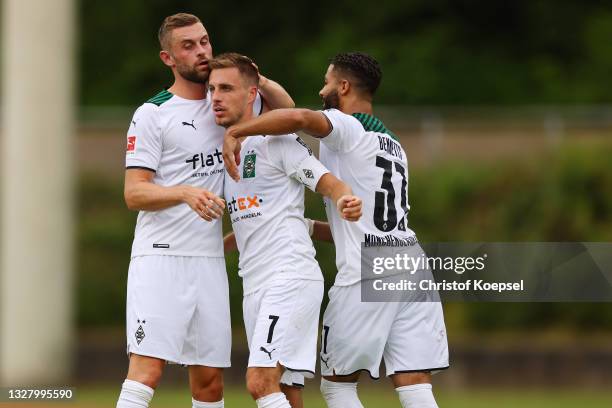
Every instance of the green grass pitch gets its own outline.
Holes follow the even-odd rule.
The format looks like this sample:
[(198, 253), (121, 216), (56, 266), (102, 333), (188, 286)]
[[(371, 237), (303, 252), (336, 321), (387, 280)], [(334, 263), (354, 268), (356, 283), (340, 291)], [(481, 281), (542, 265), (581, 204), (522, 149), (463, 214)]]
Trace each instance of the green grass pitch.
[[(520, 408), (608, 408), (612, 399), (612, 392), (585, 390), (557, 390), (553, 389), (543, 390), (502, 389), (504, 390), (445, 390), (436, 392), (437, 404), (442, 408)], [(93, 408), (115, 406), (119, 388), (118, 384), (117, 387), (94, 388), (85, 386), (77, 388), (77, 401), (69, 405), (72, 407)], [(360, 388), (359, 394), (365, 408), (402, 408), (393, 389), (381, 386)], [(170, 408), (191, 407), (191, 399), (187, 388), (181, 388), (163, 387), (163, 382), (155, 395), (150, 408)], [(230, 408), (255, 407), (255, 404), (245, 390), (238, 387), (231, 387), (226, 389), (225, 398), (225, 407)], [(306, 389), (304, 395), (305, 408), (327, 408), (317, 389), (311, 385), (310, 389)]]

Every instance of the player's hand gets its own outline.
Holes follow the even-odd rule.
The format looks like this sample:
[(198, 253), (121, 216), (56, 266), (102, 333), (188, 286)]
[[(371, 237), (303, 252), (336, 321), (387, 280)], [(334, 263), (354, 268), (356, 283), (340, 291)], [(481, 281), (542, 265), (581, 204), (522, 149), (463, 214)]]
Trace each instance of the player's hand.
[(337, 203), (337, 208), (342, 218), (348, 221), (354, 222), (359, 220), (362, 214), (362, 200), (356, 196), (350, 195), (344, 195), (338, 199)]
[(240, 158), (241, 144), (239, 140), (232, 135), (232, 126), (226, 130), (224, 138), (223, 151), (223, 157), (225, 166), (230, 177), (236, 181), (239, 181), (240, 178), (238, 166), (240, 163)]
[(217, 196), (217, 195), (205, 189), (189, 186), (184, 186), (185, 188), (183, 195), (184, 196), (183, 201), (189, 205), (200, 217), (209, 222), (222, 216), (225, 208), (225, 201)]
[(256, 69), (258, 76), (259, 79), (258, 84), (261, 88), (261, 86), (265, 86), (265, 83), (269, 80), (263, 75), (262, 75), (259, 69), (257, 64), (255, 62), (251, 62), (252, 66)]

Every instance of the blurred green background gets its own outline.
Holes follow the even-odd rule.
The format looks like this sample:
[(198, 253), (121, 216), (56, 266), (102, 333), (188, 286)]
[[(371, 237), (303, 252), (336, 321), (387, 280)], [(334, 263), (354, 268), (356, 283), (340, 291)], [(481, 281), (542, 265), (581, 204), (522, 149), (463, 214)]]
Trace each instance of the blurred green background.
[(340, 50), (364, 50), (375, 56), (384, 68), (384, 83), (377, 102), (388, 104), (423, 104), (432, 105), (556, 103), (609, 103), (612, 89), (609, 79), (612, 63), (609, 40), (612, 36), (612, 5), (608, 2), (583, 2), (576, 0), (517, 0), (510, 2), (475, 0), (413, 0), (377, 2), (359, 0), (278, 2), (269, 0), (255, 2), (234, 1), (229, 8), (225, 2), (142, 0), (109, 0), (105, 2), (82, 0), (80, 4), (80, 41), (81, 63), (80, 98), (83, 105), (137, 105), (171, 79), (170, 71), (163, 68), (155, 56), (158, 50), (156, 32), (163, 17), (178, 11), (190, 12), (199, 16), (210, 32), (214, 52), (237, 51), (253, 57), (266, 74), (286, 85), (299, 103), (318, 103), (316, 92), (321, 87), (324, 62)]
[[(127, 129), (132, 110), (172, 81), (171, 73), (159, 62), (156, 33), (163, 17), (181, 10), (199, 15), (210, 33), (214, 52), (238, 51), (254, 58), (263, 73), (286, 87), (299, 106), (319, 107), (318, 93), (329, 58), (339, 51), (361, 50), (377, 57), (383, 68), (383, 82), (375, 101), (377, 114), (400, 136), (410, 164), (409, 200), (411, 207), (409, 223), (421, 241), (612, 241), (612, 80), (612, 3), (538, 0), (513, 2), (418, 0), (381, 2), (350, 1), (326, 2), (217, 2), (140, 0), (99, 2), (82, 0), (79, 6), (79, 180), (77, 288), (76, 318), (80, 332), (78, 374), (83, 382), (122, 378), (128, 361), (123, 357), (126, 278), (136, 213), (128, 211), (123, 202), (123, 154)], [(608, 389), (612, 383), (612, 305), (603, 303), (454, 303), (445, 305), (452, 368), (435, 380), (445, 392), (470, 387), (580, 387)], [(245, 352), (241, 304), (241, 284), (237, 275), (237, 256), (227, 257), (237, 355)], [(333, 245), (315, 244), (328, 286), (335, 273)], [(326, 219), (320, 198), (307, 193), (307, 217)], [(488, 406), (533, 406), (518, 398), (507, 404), (484, 402)], [(546, 406), (536, 394), (531, 401), (534, 406)], [(96, 364), (97, 360), (118, 360), (115, 365)], [(240, 370), (229, 381), (241, 384)], [(601, 403), (584, 401), (584, 406), (605, 406)]]

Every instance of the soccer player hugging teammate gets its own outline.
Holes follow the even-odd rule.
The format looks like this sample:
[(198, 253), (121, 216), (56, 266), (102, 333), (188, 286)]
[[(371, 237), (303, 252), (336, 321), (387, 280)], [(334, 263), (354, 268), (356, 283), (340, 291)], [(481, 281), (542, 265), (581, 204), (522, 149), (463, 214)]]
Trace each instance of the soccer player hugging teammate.
[[(231, 330), (228, 285), (225, 267), (220, 217), (226, 204), (222, 199), (224, 172), (221, 152), (224, 129), (216, 124), (207, 87), (212, 49), (207, 31), (196, 16), (180, 13), (166, 18), (159, 29), (160, 59), (173, 71), (174, 83), (138, 108), (131, 122), (127, 138), (125, 185), (125, 200), (130, 209), (139, 210), (128, 275), (126, 317), (129, 369), (117, 403), (118, 408), (147, 407), (159, 382), (166, 361), (188, 365), (194, 407), (223, 408), (223, 367), (230, 366)], [(263, 77), (255, 109), (258, 114), (262, 108), (294, 106), (290, 96), (277, 84)]]
[(343, 53), (333, 57), (325, 75), (325, 83), (320, 93), (324, 103), (324, 111), (313, 111), (305, 109), (281, 109), (228, 128), (224, 143), (224, 161), (229, 175), (237, 178), (236, 153), (240, 151), (239, 137), (261, 134), (273, 135), (302, 131), (320, 139), (320, 160), (332, 172), (352, 187), (354, 194), (363, 198), (363, 217), (356, 223), (342, 223), (327, 199), (326, 211), (336, 248), (337, 278), (329, 293), (330, 301), (323, 318), (322, 347), (320, 355), (322, 376), (321, 390), (329, 408), (357, 408), (362, 406), (357, 394), (357, 382), (361, 371), (366, 371), (374, 378), (379, 377), (379, 367), (382, 357), (403, 407), (437, 408), (431, 389), (431, 373), (448, 367), (448, 350), (442, 308), (440, 302), (362, 302), (360, 288), (360, 243), (390, 239), (408, 243), (422, 253), (414, 233), (408, 227), (407, 182), (408, 178), (406, 154), (396, 137), (373, 113), (372, 101), (382, 76), (379, 63), (364, 53)]
[[(357, 221), (361, 214), (361, 200), (354, 196), (349, 186), (335, 177), (313, 156), (311, 151), (296, 134), (286, 134), (278, 137), (255, 136), (242, 141), (239, 163), (240, 178), (225, 177), (225, 197), (239, 255), (239, 273), (243, 280), (244, 297), (243, 302), (244, 321), (250, 352), (247, 373), (247, 388), (259, 407), (273, 408), (290, 407), (289, 403), (282, 391), (286, 391), (294, 408), (301, 406), (301, 387), (304, 376), (311, 377), (315, 371), (318, 318), (323, 294), (323, 280), (304, 216), (304, 185), (330, 199), (338, 214), (338, 222)], [(225, 127), (237, 124), (252, 118), (252, 105), (257, 94), (258, 78), (250, 58), (231, 53), (219, 56), (212, 61), (209, 85), (216, 122)], [(281, 378), (283, 384), (299, 387), (281, 387)]]

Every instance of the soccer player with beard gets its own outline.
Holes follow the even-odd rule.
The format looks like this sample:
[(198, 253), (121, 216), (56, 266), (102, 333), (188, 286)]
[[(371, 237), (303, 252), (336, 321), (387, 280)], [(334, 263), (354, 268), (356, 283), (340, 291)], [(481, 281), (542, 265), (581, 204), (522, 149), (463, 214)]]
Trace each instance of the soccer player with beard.
[[(294, 133), (274, 137), (254, 136), (245, 141), (240, 164), (242, 179), (237, 182), (226, 176), (224, 192), (239, 254), (239, 273), (243, 282), (243, 313), (250, 353), (247, 372), (247, 388), (260, 408), (285, 408), (302, 406), (301, 395), (295, 395), (296, 388), (287, 400), (280, 385), (282, 376), (296, 376), (303, 385), (303, 376), (311, 377), (315, 371), (318, 318), (323, 292), (323, 277), (315, 257), (315, 252), (304, 216), (304, 185), (328, 198), (340, 224), (358, 220), (361, 214), (361, 200), (352, 195), (350, 187), (331, 174), (312, 154), (310, 148)], [(219, 56), (212, 61), (209, 85), (216, 122), (225, 127), (240, 123), (253, 117), (252, 108), (257, 92), (257, 73), (248, 57), (230, 53)]]
[[(337, 277), (328, 295), (330, 300), (323, 319), (321, 362), (322, 379), (321, 390), (329, 408), (362, 408), (357, 392), (357, 383), (361, 371), (367, 371), (373, 378), (377, 378), (382, 357), (403, 407), (437, 408), (431, 389), (431, 373), (448, 367), (448, 350), (442, 308), (440, 302), (384, 302), (370, 303), (361, 301), (361, 242), (391, 240), (404, 243), (417, 256), (422, 253), (414, 232), (408, 228), (407, 180), (408, 176), (406, 155), (397, 138), (373, 113), (372, 101), (382, 76), (379, 64), (370, 56), (360, 53), (343, 53), (333, 57), (325, 75), (325, 84), (319, 93), (325, 103), (323, 112), (304, 109), (280, 109), (228, 128), (224, 142), (224, 160), (229, 175), (236, 180), (240, 177), (236, 164), (243, 138), (250, 135), (277, 135), (300, 130), (320, 139), (320, 160), (327, 168), (350, 186), (356, 195), (363, 198), (363, 217), (356, 223), (342, 223), (326, 198), (326, 211), (336, 248)], [(432, 275), (426, 268), (422, 273)]]
[[(216, 125), (207, 88), (212, 50), (208, 33), (197, 16), (182, 13), (166, 17), (159, 30), (160, 58), (173, 72), (174, 84), (157, 94), (137, 109), (131, 122), (127, 137), (125, 184), (125, 202), (130, 209), (139, 210), (128, 275), (126, 312), (127, 346), (129, 369), (117, 403), (118, 408), (147, 407), (160, 380), (165, 363), (170, 362), (188, 366), (193, 407), (223, 407), (223, 367), (230, 367), (231, 331), (228, 284), (225, 267), (220, 216), (226, 203), (222, 200), (224, 172), (221, 151), (224, 129)], [(293, 101), (281, 86), (260, 75), (262, 85), (257, 100), (256, 114), (271, 107), (293, 107)]]

